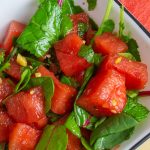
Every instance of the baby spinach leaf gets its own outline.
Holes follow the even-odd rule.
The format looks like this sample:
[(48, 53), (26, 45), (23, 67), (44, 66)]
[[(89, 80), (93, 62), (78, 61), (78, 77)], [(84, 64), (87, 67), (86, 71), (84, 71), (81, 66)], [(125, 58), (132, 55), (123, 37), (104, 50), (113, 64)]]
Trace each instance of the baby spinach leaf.
[(109, 149), (111, 149), (115, 146), (130, 138), (130, 137), (134, 130), (134, 128), (131, 128), (122, 132), (117, 133), (110, 135), (108, 135), (104, 137), (98, 139), (94, 145), (94, 150)]
[(78, 34), (82, 39), (84, 35), (86, 32), (87, 32), (89, 27), (86, 23), (81, 22), (79, 23), (78, 24)]
[(87, 0), (88, 5), (88, 9), (89, 11), (94, 10), (97, 4), (97, 0)]
[(124, 110), (124, 112), (131, 116), (136, 120), (139, 122), (143, 121), (146, 117), (147, 119), (148, 113), (149, 115), (149, 110), (141, 104), (136, 101), (135, 99), (128, 97), (128, 101)]
[(4, 61), (5, 53), (3, 51), (1, 52), (0, 53), (0, 66)]
[(52, 135), (54, 131), (53, 131), (55, 127), (54, 125), (48, 125), (44, 128), (43, 133), (35, 149), (36, 150), (43, 150), (47, 149), (48, 144), (50, 140), (51, 136)]
[(68, 141), (68, 137), (66, 132), (66, 128), (65, 127), (61, 125), (62, 126), (47, 125), (44, 129), (43, 133), (40, 140), (39, 141), (39, 142), (36, 147), (35, 150), (43, 150), (47, 149), (52, 150), (66, 150), (67, 145)]
[(44, 90), (45, 100), (45, 111), (47, 114), (51, 107), (51, 100), (54, 94), (54, 84), (53, 80), (49, 77), (39, 77), (37, 78), (31, 78), (30, 80), (24, 89), (30, 89), (31, 87), (42, 86), (43, 90)]
[(86, 150), (93, 150), (93, 149), (86, 140), (85, 138), (81, 137), (81, 142), (83, 146), (84, 146)]
[[(94, 130), (91, 136), (90, 143), (94, 148), (95, 150), (100, 149), (105, 149), (105, 147), (108, 143), (109, 148), (111, 148), (116, 145), (116, 143), (118, 144), (129, 138), (129, 137), (133, 131), (133, 129), (138, 123), (134, 118), (124, 113), (117, 115), (109, 118), (107, 119)], [(122, 137), (116, 141), (111, 140), (114, 138), (116, 139), (120, 136), (118, 135), (122, 135)]]
[(81, 134), (80, 129), (75, 120), (74, 112), (72, 112), (69, 116), (65, 124), (66, 128), (67, 128), (75, 135), (79, 138), (81, 138)]
[(138, 46), (137, 42), (133, 39), (130, 39), (127, 44), (128, 46), (128, 51), (127, 52), (131, 53), (137, 61), (141, 61), (141, 58), (139, 53)]
[(70, 86), (72, 86), (76, 88), (79, 87), (79, 83), (74, 79), (70, 77), (68, 77), (63, 75), (60, 80), (61, 82)]
[(31, 77), (31, 70), (29, 68), (25, 68), (21, 75), (21, 78), (19, 82), (16, 86), (15, 89), (15, 93), (17, 93), (21, 91), (28, 83)]
[(96, 65), (99, 65), (102, 60), (102, 56), (100, 54), (94, 53), (94, 52), (91, 46), (89, 46), (83, 45), (78, 53), (79, 56), (84, 58), (88, 61), (86, 62), (92, 63)]
[(53, 134), (52, 134), (50, 139), (49, 142), (48, 146), (47, 147), (48, 150), (66, 150), (68, 141), (68, 135), (67, 135), (65, 126), (61, 125), (62, 126), (57, 126), (53, 132)]

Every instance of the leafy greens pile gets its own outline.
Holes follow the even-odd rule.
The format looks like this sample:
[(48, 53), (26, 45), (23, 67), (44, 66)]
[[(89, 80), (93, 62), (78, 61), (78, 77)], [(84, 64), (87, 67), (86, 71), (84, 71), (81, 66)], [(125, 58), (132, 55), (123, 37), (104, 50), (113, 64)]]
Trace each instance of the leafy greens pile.
[[(136, 91), (130, 91), (127, 96), (128, 97), (128, 101), (123, 113), (112, 117), (108, 117), (98, 118), (91, 115), (83, 109), (76, 105), (76, 102), (74, 105), (74, 109), (68, 118), (64, 125), (54, 126), (56, 125), (47, 125), (44, 129), (42, 136), (37, 146), (36, 145), (36, 150), (52, 149), (55, 150), (66, 150), (68, 139), (66, 129), (70, 130), (73, 134), (80, 138), (83, 145), (87, 150), (93, 150), (110, 149), (119, 144), (130, 137), (134, 130), (137, 125), (146, 118), (149, 112), (145, 107), (138, 102), (138, 95)], [(73, 25), (69, 15), (77, 13), (83, 10), (79, 7), (74, 5), (74, 0), (63, 0), (61, 5), (55, 0), (42, 0), (39, 8), (24, 31), (21, 35), (17, 40), (17, 46), (8, 57), (4, 63), (4, 55), (1, 55), (0, 59), (0, 63), (4, 67), (0, 67), (0, 72), (9, 67), (9, 60), (17, 53), (15, 49), (22, 49), (25, 51), (29, 52), (36, 57), (40, 57), (44, 55), (53, 45), (56, 41), (63, 37), (72, 29)], [(24, 89), (28, 89), (32, 87), (42, 85), (44, 91), (45, 99), (46, 103), (45, 110), (48, 116), (53, 116), (55, 117), (54, 121), (61, 117), (55, 114), (49, 113), (49, 108), (46, 107), (51, 105), (51, 99), (54, 93), (54, 84), (52, 79), (48, 77), (30, 78), (34, 71), (29, 68), (24, 68), (20, 81), (17, 85), (15, 89), (15, 93), (16, 93)], [(78, 54), (79, 56), (84, 58), (93, 65), (89, 67), (86, 71), (84, 75), (84, 80), (82, 85), (79, 89), (76, 99), (77, 100), (83, 92), (87, 84), (93, 75), (96, 67), (100, 64), (103, 58), (100, 54), (94, 53), (93, 48), (92, 50), (93, 38), (90, 45), (82, 47)], [(131, 59), (133, 59), (137, 61), (141, 61), (140, 54), (139, 56), (138, 46), (135, 40), (124, 34), (125, 24), (124, 26), (123, 7), (120, 12), (119, 37), (124, 40), (127, 44), (129, 48), (127, 52), (119, 54)], [(114, 21), (108, 18), (109, 17), (113, 3), (113, 0), (108, 0), (108, 4), (106, 12), (102, 22), (95, 35), (100, 35), (105, 32), (113, 32), (115, 25)], [(92, 131), (90, 141), (86, 141), (82, 135), (79, 127), (82, 127)], [(64, 83), (76, 87), (80, 86), (70, 78), (64, 76), (60, 79)], [(97, 1), (95, 0), (87, 0), (88, 4), (89, 10), (93, 10), (95, 8)], [(28, 60), (35, 65), (35, 69), (42, 63), (30, 58)], [(82, 32), (86, 31), (85, 26)], [(82, 30), (83, 25), (80, 25)]]

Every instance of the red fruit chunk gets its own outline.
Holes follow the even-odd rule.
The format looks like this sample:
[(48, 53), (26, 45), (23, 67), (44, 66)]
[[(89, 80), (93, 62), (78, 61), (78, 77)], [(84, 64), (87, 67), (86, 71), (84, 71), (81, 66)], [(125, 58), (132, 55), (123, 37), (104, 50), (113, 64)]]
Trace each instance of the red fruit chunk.
[(121, 113), (126, 103), (126, 97), (125, 78), (121, 74), (114, 70), (110, 70), (96, 74), (96, 76), (92, 78), (84, 92), (81, 96), (77, 101), (77, 105), (78, 105), (86, 110), (95, 116), (110, 116), (114, 114)]
[(89, 29), (86, 34), (86, 44), (89, 45), (91, 41), (95, 34), (95, 31), (90, 28)]
[(2, 101), (2, 100), (6, 98), (8, 96), (13, 92), (14, 86), (12, 82), (11, 84), (11, 82), (8, 78), (2, 79), (0, 77), (0, 105)]
[(124, 75), (126, 80), (126, 85), (127, 89), (134, 89), (136, 90), (143, 89), (148, 80), (148, 76), (147, 67), (146, 65), (140, 62), (132, 61), (126, 58), (121, 56), (116, 55), (114, 56), (108, 56), (105, 60), (101, 68), (106, 70), (112, 68), (116, 69), (118, 71)]
[(84, 23), (89, 24), (89, 18), (87, 14), (85, 13), (78, 13), (80, 14), (75, 14), (71, 15), (71, 17), (73, 24), (74, 28), (73, 26), (73, 31), (72, 32), (74, 33), (78, 33), (78, 24), (80, 23)]
[(73, 76), (77, 74), (78, 74), (83, 71), (91, 65), (85, 60), (86, 59), (80, 57), (67, 54), (64, 53), (59, 51), (56, 51), (57, 58), (59, 62), (62, 72), (67, 76)]
[(12, 119), (8, 116), (7, 112), (4, 112), (1, 108), (0, 111), (0, 143), (3, 142), (9, 141), (8, 140), (10, 128), (11, 127), (13, 123)]
[(6, 53), (9, 53), (11, 49), (11, 48), (13, 45), (13, 39), (17, 37), (21, 34), (25, 27), (25, 25), (21, 23), (16, 21), (12, 21), (9, 26), (6, 36), (3, 43), (3, 48), (6, 49)]
[(83, 44), (83, 42), (81, 38), (76, 34), (71, 34), (67, 35), (64, 39), (57, 42), (54, 46), (55, 50), (63, 52), (67, 54), (73, 55), (77, 55), (78, 53), (78, 52)]
[(9, 149), (12, 150), (34, 150), (37, 143), (40, 137), (41, 133), (40, 131), (33, 128), (25, 124), (20, 123), (16, 123), (18, 124), (15, 124), (10, 134), (9, 139)]
[(125, 52), (128, 48), (128, 46), (120, 39), (116, 36), (111, 33), (103, 33), (102, 35), (98, 36), (95, 37), (94, 44), (94, 51), (100, 53), (102, 53), (104, 55), (114, 54), (122, 52)]
[[(30, 89), (31, 90), (21, 92), (13, 96), (6, 101), (6, 105), (8, 112), (9, 115), (17, 122), (24, 123), (35, 126), (39, 128), (41, 128), (46, 125), (47, 122), (42, 118), (46, 118), (46, 116), (44, 110), (44, 95), (41, 87), (37, 87)], [(40, 122), (43, 120), (44, 123)], [(40, 126), (41, 125), (43, 126)]]
[(54, 113), (58, 114), (62, 115), (60, 114), (66, 114), (64, 113), (70, 112), (73, 106), (74, 101), (73, 97), (74, 97), (76, 93), (76, 89), (72, 87), (62, 83), (56, 78), (52, 72), (48, 71), (45, 67), (41, 66), (40, 66), (37, 71), (39, 74), (40, 72), (42, 76), (47, 76), (52, 78), (54, 82), (55, 86), (54, 96), (53, 96), (51, 105), (51, 109)]
[(21, 74), (21, 66), (16, 62), (16, 58), (12, 58), (10, 62), (10, 66), (5, 72), (13, 78), (17, 80), (20, 80)]
[(83, 147), (79, 138), (73, 134), (68, 130), (67, 129), (68, 139), (67, 150), (83, 150)]

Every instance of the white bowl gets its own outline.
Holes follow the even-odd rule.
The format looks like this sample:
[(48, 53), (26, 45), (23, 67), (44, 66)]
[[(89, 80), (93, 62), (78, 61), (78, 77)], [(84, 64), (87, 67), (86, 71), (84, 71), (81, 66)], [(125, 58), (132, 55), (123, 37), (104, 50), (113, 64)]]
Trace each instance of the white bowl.
[[(27, 23), (37, 8), (37, 0), (1, 0), (0, 3), (0, 43), (1, 43), (7, 28), (11, 20), (17, 20), (24, 23)], [(134, 22), (132, 18), (125, 14), (126, 28), (131, 34), (133, 38), (135, 38), (138, 43), (141, 56), (144, 63), (147, 64), (149, 73), (149, 81), (145, 89), (146, 90), (150, 90), (150, 57), (150, 39), (140, 27)], [(129, 140), (121, 144), (120, 150), (124, 150), (135, 149), (136, 145), (146, 136), (150, 134), (150, 114), (149, 117), (142, 123), (141, 123), (132, 136)], [(107, 0), (98, 0), (98, 3), (96, 8), (94, 11), (90, 12), (87, 11), (87, 5), (82, 3), (87, 1), (85, 0), (76, 0), (77, 3), (81, 5), (96, 22), (96, 23), (100, 24), (106, 8)], [(114, 3), (113, 9), (111, 14), (111, 18), (115, 21), (116, 25), (116, 31), (118, 31), (119, 10), (120, 10), (118, 3)], [(150, 109), (150, 102), (149, 97), (145, 97), (140, 100), (144, 105)]]

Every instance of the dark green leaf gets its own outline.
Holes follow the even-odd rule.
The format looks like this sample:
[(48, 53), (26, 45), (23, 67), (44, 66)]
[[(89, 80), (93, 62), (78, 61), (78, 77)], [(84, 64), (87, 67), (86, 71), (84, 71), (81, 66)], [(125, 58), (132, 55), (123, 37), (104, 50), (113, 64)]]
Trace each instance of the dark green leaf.
[(24, 89), (30, 89), (31, 87), (42, 86), (43, 90), (44, 90), (45, 100), (45, 111), (47, 114), (51, 107), (51, 100), (54, 94), (54, 84), (53, 80), (49, 77), (39, 77), (37, 78), (31, 78), (30, 80)]
[(146, 119), (149, 113), (149, 110), (141, 104), (139, 103), (135, 100), (131, 98), (128, 98), (128, 101), (124, 110), (124, 112), (131, 116), (139, 122), (145, 119), (145, 117)]
[(109, 149), (110, 149), (126, 140), (129, 139), (134, 130), (134, 128), (129, 128), (131, 129), (128, 129), (122, 132), (116, 133), (109, 135), (106, 136), (98, 139), (94, 145), (94, 150)]
[(10, 63), (8, 62), (4, 63), (2, 66), (1, 64), (0, 71), (1, 72), (9, 68), (10, 67)]
[(50, 125), (52, 126), (48, 125), (44, 128), (43, 133), (35, 149), (36, 150), (45, 150), (47, 147), (52, 134), (53, 134), (54, 131), (53, 131), (55, 127), (54, 125)]
[(128, 51), (127, 52), (131, 53), (137, 61), (141, 61), (140, 55), (139, 52), (137, 43), (134, 39), (130, 39), (127, 44), (128, 46)]
[(82, 39), (84, 35), (88, 30), (88, 26), (89, 28), (88, 24), (81, 22), (79, 22), (78, 25), (78, 34)]
[(5, 53), (3, 51), (1, 52), (0, 53), (0, 66), (4, 61)]
[(65, 124), (66, 128), (67, 128), (75, 135), (79, 138), (81, 138), (81, 134), (80, 129), (75, 120), (75, 116), (73, 111), (69, 116)]
[(96, 35), (100, 35), (105, 32), (113, 32), (114, 28), (115, 28), (115, 24), (113, 20), (107, 19), (109, 20), (104, 21), (103, 23), (98, 30), (98, 33), (97, 31)]
[(94, 52), (91, 46), (89, 46), (83, 45), (78, 53), (79, 56), (84, 58), (88, 61), (86, 62), (92, 63), (96, 65), (99, 65), (102, 60), (102, 56), (100, 54), (94, 53)]
[(89, 46), (83, 45), (80, 49), (80, 51), (78, 53), (79, 56), (84, 58), (88, 61), (86, 62), (93, 63), (94, 59), (93, 60), (94, 54), (94, 52), (91, 46)]
[(98, 26), (96, 22), (91, 18), (89, 18), (89, 22), (93, 30), (98, 30)]
[[(65, 126), (57, 126), (53, 132), (53, 134), (52, 134), (50, 139), (49, 142), (48, 146), (47, 147), (48, 150), (66, 150), (68, 141), (68, 135), (67, 135)], [(42, 150), (41, 148), (40, 150)]]
[(79, 83), (76, 81), (74, 81), (76, 80), (70, 77), (65, 76), (63, 75), (60, 80), (61, 82), (70, 86), (72, 86), (76, 88), (79, 87)]
[(50, 111), (46, 114), (48, 118), (48, 119), (50, 122), (54, 122), (61, 118), (63, 116), (61, 116)]
[(97, 4), (97, 0), (87, 0), (88, 4), (88, 9), (89, 11), (94, 10)]
[(129, 52), (127, 53), (118, 53), (118, 55), (122, 56), (130, 60), (136, 61), (135, 57), (130, 53)]
[[(116, 143), (118, 144), (122, 142), (128, 138), (131, 134), (132, 130), (130, 130), (131, 129), (135, 127), (138, 123), (135, 119), (128, 115), (124, 113), (122, 113), (122, 114), (111, 117), (107, 119), (94, 130), (91, 136), (90, 143), (94, 146), (95, 150), (98, 149), (105, 149), (105, 146), (107, 146), (108, 143), (110, 147), (111, 146), (112, 146), (111, 149)], [(123, 133), (122, 138), (121, 142), (118, 138), (118, 141), (112, 141), (112, 137), (116, 138)], [(129, 133), (125, 135), (123, 134), (127, 132)], [(100, 143), (103, 142), (103, 140), (106, 145), (102, 144), (104, 143)], [(128, 132), (129, 130), (131, 131), (129, 132)], [(115, 143), (112, 143), (113, 142)]]
[(22, 72), (20, 81), (19, 82), (16, 86), (15, 89), (15, 93), (17, 93), (21, 91), (28, 83), (31, 77), (31, 70), (28, 68), (24, 68), (26, 69)]
[(39, 141), (39, 142), (36, 147), (35, 150), (44, 150), (48, 149), (49, 150), (66, 150), (67, 145), (68, 141), (68, 137), (66, 132), (66, 128), (63, 126), (62, 125), (58, 126), (51, 125), (47, 125), (44, 129), (43, 133), (40, 140)]
[(101, 124), (107, 119), (107, 117), (103, 117), (99, 119), (95, 124), (95, 128), (96, 128)]
[(85, 139), (86, 138), (81, 137), (81, 142), (83, 146), (84, 146), (86, 150), (93, 150), (93, 149)]

